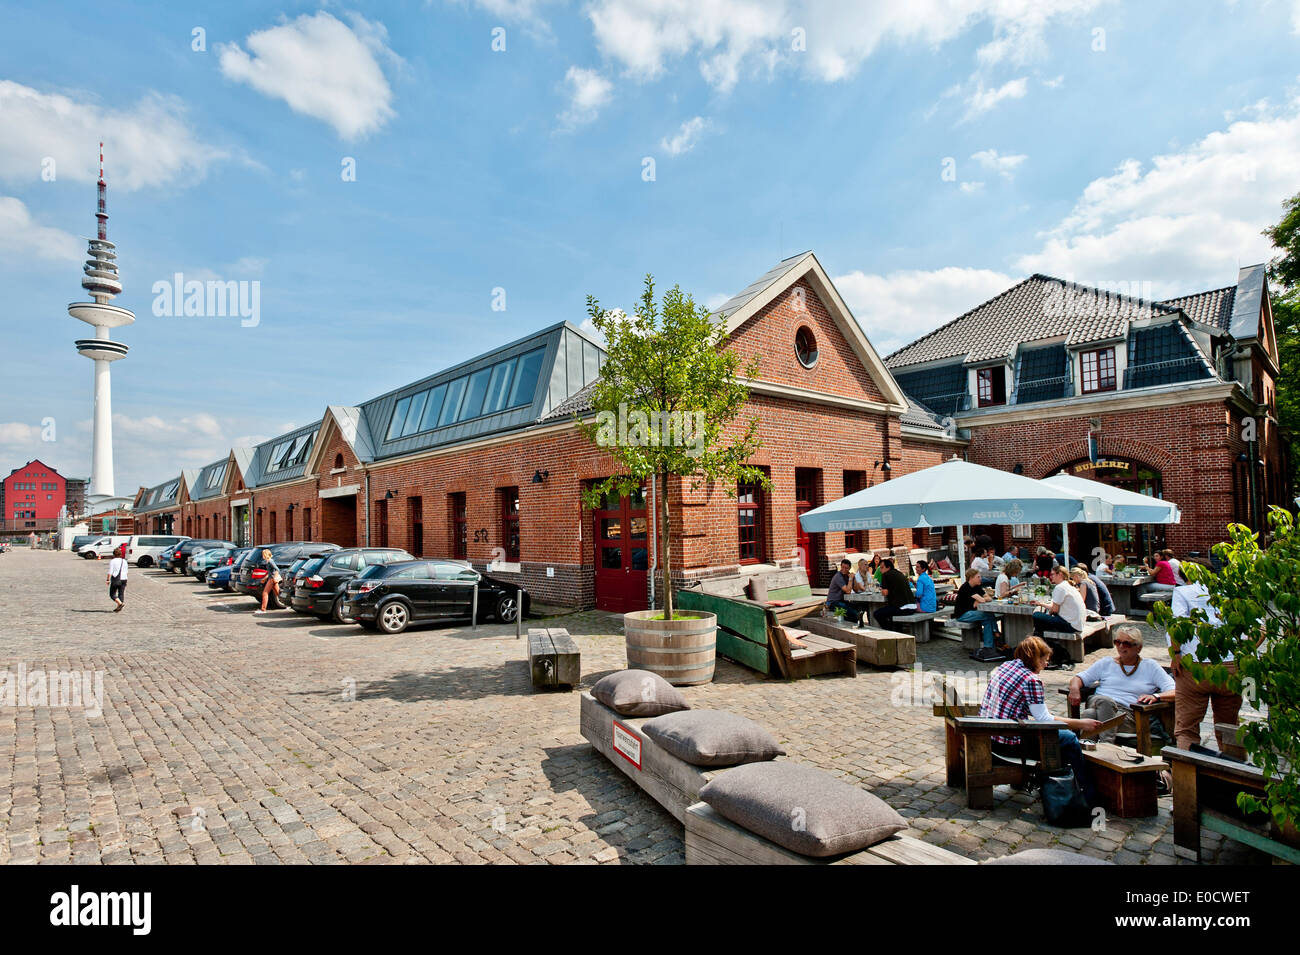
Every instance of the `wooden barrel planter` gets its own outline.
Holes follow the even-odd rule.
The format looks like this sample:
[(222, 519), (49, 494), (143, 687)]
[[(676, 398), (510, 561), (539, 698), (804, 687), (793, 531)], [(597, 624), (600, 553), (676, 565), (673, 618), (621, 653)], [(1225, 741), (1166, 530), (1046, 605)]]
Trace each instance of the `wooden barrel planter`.
[(651, 609), (623, 614), (628, 669), (643, 669), (657, 674), (673, 685), (697, 685), (711, 682), (714, 676), (717, 621), (716, 613), (696, 611), (676, 611), (672, 621), (651, 618), (662, 617), (662, 610)]

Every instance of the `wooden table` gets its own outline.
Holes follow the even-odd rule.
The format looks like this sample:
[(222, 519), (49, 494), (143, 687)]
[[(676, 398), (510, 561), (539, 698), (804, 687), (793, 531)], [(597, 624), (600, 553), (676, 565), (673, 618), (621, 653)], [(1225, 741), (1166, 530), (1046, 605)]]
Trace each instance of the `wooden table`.
[(1085, 750), (1084, 755), (1104, 806), (1108, 812), (1120, 818), (1130, 818), (1156, 815), (1158, 811), (1156, 785), (1158, 771), (1168, 766), (1160, 757), (1142, 756), (1136, 761), (1132, 758), (1140, 756), (1135, 750), (1109, 743), (1099, 742), (1095, 750)]
[(871, 611), (880, 606), (884, 606), (887, 602), (886, 596), (879, 590), (847, 594), (843, 598), (846, 603), (859, 606), (862, 611), (862, 616), (857, 627), (864, 628), (872, 626), (869, 622)]
[(1146, 575), (1129, 577), (1110, 575), (1099, 575), (1100, 579), (1105, 583), (1111, 594), (1115, 608), (1115, 612), (1127, 615), (1132, 612), (1144, 587), (1154, 581), (1154, 576)]
[(1034, 627), (1032, 613), (1043, 609), (1030, 603), (1018, 604), (1000, 600), (994, 600), (979, 605), (976, 609), (996, 614), (1001, 618), (1002, 624), (1003, 639), (1008, 646), (1013, 648), (1033, 633)]

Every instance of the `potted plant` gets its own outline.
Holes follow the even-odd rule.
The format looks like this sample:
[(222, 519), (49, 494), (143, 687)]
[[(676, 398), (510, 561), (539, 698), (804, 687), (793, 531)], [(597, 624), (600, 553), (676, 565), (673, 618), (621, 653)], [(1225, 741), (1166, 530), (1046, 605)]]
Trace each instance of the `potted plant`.
[(1263, 799), (1243, 792), (1237, 795), (1238, 806), (1245, 812), (1266, 812), (1287, 842), (1296, 843), (1296, 828), (1300, 815), (1300, 530), (1287, 510), (1272, 507), (1268, 519), (1274, 537), (1266, 549), (1259, 546), (1259, 535), (1241, 524), (1228, 525), (1230, 541), (1217, 544), (1211, 550), (1222, 563), (1217, 573), (1196, 563), (1184, 562), (1184, 574), (1191, 582), (1203, 584), (1222, 623), (1214, 626), (1199, 609), (1189, 617), (1174, 618), (1170, 606), (1157, 603), (1150, 618), (1168, 631), (1171, 642), (1181, 645), (1194, 637), (1199, 639), (1199, 653), (1206, 662), (1195, 662), (1187, 655), (1180, 660), (1196, 680), (1223, 686), (1239, 694), (1263, 715), (1242, 725), (1240, 740), (1250, 760), (1263, 771), (1268, 781)]
[(739, 426), (735, 422), (749, 394), (738, 373), (752, 379), (758, 372), (757, 358), (741, 371), (739, 356), (726, 349), (726, 325), (675, 285), (656, 303), (653, 277), (647, 274), (641, 299), (630, 316), (620, 309), (606, 310), (590, 295), (586, 304), (592, 324), (606, 341), (606, 356), (590, 396), (595, 418), (578, 421), (584, 435), (618, 462), (623, 471), (595, 484), (583, 495), (588, 506), (595, 508), (606, 494), (622, 496), (652, 484), (658, 539), (661, 608), (624, 614), (630, 665), (655, 670), (675, 684), (711, 681), (717, 615), (699, 611), (675, 612), (672, 585), (672, 545), (678, 532), (670, 499), (670, 478), (677, 477), (697, 488), (704, 482), (721, 482), (731, 497), (738, 482), (770, 483), (762, 472), (745, 464), (759, 447), (756, 417)]

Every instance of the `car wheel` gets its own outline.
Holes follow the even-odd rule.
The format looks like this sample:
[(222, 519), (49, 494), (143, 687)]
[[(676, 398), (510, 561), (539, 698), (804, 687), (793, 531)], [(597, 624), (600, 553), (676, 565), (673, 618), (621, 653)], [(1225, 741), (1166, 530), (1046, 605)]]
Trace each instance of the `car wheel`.
[(153, 559), (147, 555), (138, 559), (137, 566), (141, 568), (147, 568), (153, 565)]
[(342, 609), (343, 602), (342, 598), (337, 598), (332, 605), (331, 618), (335, 623), (344, 624), (348, 624), (357, 623), (356, 618), (348, 615)]
[(494, 615), (498, 621), (505, 623), (514, 622), (518, 611), (516, 600), (513, 595), (508, 594), (500, 597), (496, 603), (494, 610)]
[(399, 601), (393, 601), (381, 608), (378, 617), (378, 623), (383, 632), (391, 635), (403, 633), (409, 623), (409, 609)]

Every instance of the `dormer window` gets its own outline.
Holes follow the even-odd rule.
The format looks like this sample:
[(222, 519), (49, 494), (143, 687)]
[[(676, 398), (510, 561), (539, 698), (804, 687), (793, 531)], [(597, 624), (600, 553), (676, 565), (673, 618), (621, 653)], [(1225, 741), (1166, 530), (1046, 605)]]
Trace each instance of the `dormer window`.
[(1114, 347), (1084, 352), (1080, 354), (1082, 391), (1086, 394), (1116, 390), (1117, 383), (1115, 353)]
[(1006, 378), (1004, 369), (1000, 366), (990, 368), (978, 369), (977, 374), (978, 404), (981, 408), (1006, 404)]

